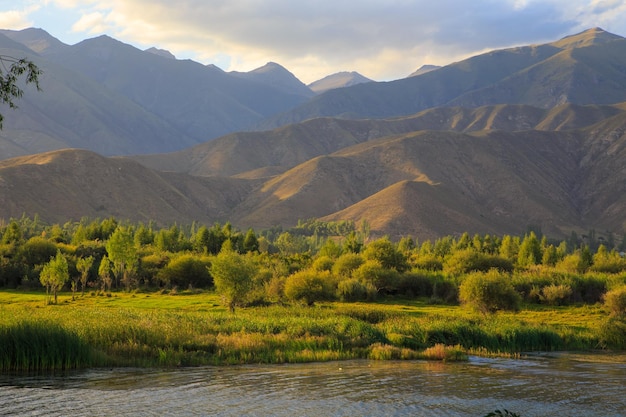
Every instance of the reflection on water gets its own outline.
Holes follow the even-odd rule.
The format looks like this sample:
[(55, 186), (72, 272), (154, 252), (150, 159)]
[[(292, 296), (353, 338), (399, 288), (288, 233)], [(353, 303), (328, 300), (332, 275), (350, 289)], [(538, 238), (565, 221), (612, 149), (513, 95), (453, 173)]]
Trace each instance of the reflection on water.
[(154, 416), (192, 415), (227, 416), (481, 416), (493, 410), (505, 408), (525, 416), (626, 416), (626, 356), (559, 355), (550, 357), (540, 356), (522, 360), (472, 358), (468, 363), (348, 361), (312, 364), (192, 368), (165, 370), (141, 370), (133, 369), (93, 370), (52, 377), (0, 376), (0, 415), (59, 416), (111, 416), (115, 415)]

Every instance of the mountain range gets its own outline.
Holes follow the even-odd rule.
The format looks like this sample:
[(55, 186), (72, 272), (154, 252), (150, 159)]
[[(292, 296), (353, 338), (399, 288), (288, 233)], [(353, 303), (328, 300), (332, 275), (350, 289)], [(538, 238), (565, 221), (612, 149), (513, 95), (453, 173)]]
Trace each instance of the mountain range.
[[(46, 221), (61, 222), (82, 217), (116, 217), (164, 223), (230, 221), (241, 227), (291, 226), (301, 219), (368, 221), (374, 235), (433, 237), (462, 233), (521, 233), (532, 225), (555, 237), (592, 229), (622, 234), (626, 223), (626, 39), (595, 28), (551, 43), (494, 51), (439, 68), (430, 67), (405, 79), (383, 83), (366, 80), (351, 86), (349, 81), (316, 93), (275, 62), (248, 73), (227, 72), (190, 61), (180, 61), (164, 50), (141, 51), (105, 36), (68, 46), (38, 29), (0, 32), (0, 53), (26, 55), (44, 69), (43, 93), (27, 92), (15, 112), (8, 113), (0, 140), (0, 218), (38, 213)], [(340, 74), (330, 78), (361, 79)]]

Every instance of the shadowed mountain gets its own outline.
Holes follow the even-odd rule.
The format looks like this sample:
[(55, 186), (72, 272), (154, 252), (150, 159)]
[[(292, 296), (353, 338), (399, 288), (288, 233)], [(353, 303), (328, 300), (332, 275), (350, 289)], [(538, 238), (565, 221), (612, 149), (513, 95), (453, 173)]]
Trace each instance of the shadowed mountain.
[(158, 149), (171, 151), (179, 148), (193, 145), (195, 141), (181, 133), (172, 125), (151, 113), (132, 101), (106, 88), (90, 79), (47, 60), (18, 43), (0, 34), (0, 54), (22, 58), (26, 57), (36, 63), (43, 72), (40, 81), (42, 92), (38, 92), (30, 85), (24, 86), (24, 96), (17, 101), (18, 109), (2, 111), (5, 118), (3, 129), (0, 133), (0, 159), (63, 148), (87, 148), (106, 155), (119, 154), (144, 153)]
[(293, 74), (279, 64), (270, 62), (265, 65), (249, 72), (230, 72), (231, 75), (270, 86), (287, 94), (300, 98), (304, 97), (308, 98), (314, 95), (310, 88), (297, 79)]
[(441, 68), (441, 66), (433, 65), (423, 65), (415, 71), (408, 76), (411, 77), (421, 75), (432, 71)]
[[(131, 100), (175, 126), (184, 134), (200, 142), (237, 130), (244, 130), (260, 120), (304, 102), (312, 93), (306, 94), (308, 89), (302, 84), (296, 86), (297, 90), (287, 91), (287, 82), (278, 81), (275, 70), (269, 80), (258, 73), (248, 76), (231, 75), (214, 66), (207, 66), (193, 61), (170, 59), (141, 50), (106, 36), (100, 36), (60, 50), (55, 50), (45, 54), (46, 58), (82, 74)], [(285, 70), (282, 77), (289, 73)]]
[(317, 94), (333, 89), (346, 87), (371, 82), (374, 81), (356, 72), (340, 72), (325, 77), (319, 80), (309, 84), (309, 88)]
[(524, 104), (545, 108), (569, 102), (577, 104), (609, 104), (626, 101), (626, 39), (595, 28), (556, 42), (494, 51), (467, 59), (418, 76), (385, 83), (369, 83), (325, 92), (313, 98), (306, 103), (286, 113), (270, 118), (262, 124), (263, 128), (274, 127), (316, 117), (373, 118), (382, 118), (412, 114), (430, 108), (444, 106), (475, 107), (498, 104)]

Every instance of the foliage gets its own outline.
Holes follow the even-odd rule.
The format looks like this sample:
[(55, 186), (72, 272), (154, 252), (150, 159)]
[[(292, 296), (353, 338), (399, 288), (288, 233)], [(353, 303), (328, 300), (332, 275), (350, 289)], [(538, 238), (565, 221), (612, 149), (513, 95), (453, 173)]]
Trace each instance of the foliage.
[(508, 411), (507, 409), (503, 409), (503, 411), (499, 410), (496, 410), (485, 415), (484, 417), (521, 417), (521, 415), (513, 412)]
[(609, 311), (612, 316), (621, 317), (626, 317), (626, 285), (622, 285), (607, 292), (604, 296), (604, 304), (605, 308)]
[[(79, 258), (76, 262), (76, 268), (80, 274), (81, 289), (82, 295), (84, 295), (85, 289), (87, 282), (89, 272), (93, 264), (94, 260), (93, 256), (89, 256), (85, 258)], [(74, 282), (72, 285), (72, 292), (76, 291)]]
[(351, 277), (354, 270), (361, 266), (365, 262), (362, 256), (355, 253), (349, 252), (341, 255), (335, 262), (333, 266), (332, 271), (335, 275), (342, 277)]
[[(25, 75), (25, 84), (32, 83), (40, 91), (39, 78), (43, 72), (31, 61), (25, 58), (19, 59), (4, 55), (0, 55), (0, 102), (9, 105), (10, 108), (16, 108), (15, 99), (20, 99), (23, 95), (23, 91), (18, 84), (18, 80)], [(3, 117), (0, 113), (0, 130), (2, 127)]]
[(363, 251), (362, 254), (363, 258), (367, 261), (377, 261), (384, 269), (393, 269), (399, 272), (405, 271), (408, 267), (406, 258), (403, 253), (401, 253), (389, 239), (387, 236), (369, 243)]
[[(56, 256), (50, 260), (47, 264), (44, 265), (40, 274), (40, 283), (46, 287), (46, 294), (54, 296), (54, 303), (57, 304), (58, 298), (58, 293), (65, 283), (69, 278), (68, 265), (66, 258), (58, 250)], [(49, 298), (46, 303), (50, 303)]]
[(120, 279), (125, 285), (128, 291), (132, 285), (131, 274), (136, 268), (136, 264), (138, 260), (137, 250), (134, 244), (134, 239), (129, 228), (120, 226), (116, 228), (106, 244), (106, 249), (108, 254), (108, 258), (113, 266), (112, 270), (116, 279), (116, 287)]
[(287, 277), (284, 290), (285, 295), (289, 300), (302, 302), (308, 305), (313, 305), (316, 301), (320, 301), (332, 299), (334, 295), (334, 283), (329, 271), (320, 271), (306, 270), (297, 272)]
[(225, 246), (212, 260), (210, 270), (217, 292), (223, 296), (227, 303), (231, 312), (235, 312), (235, 307), (244, 303), (248, 295), (253, 288), (253, 279), (259, 268), (250, 257), (239, 254), (230, 248)]
[(556, 285), (555, 283), (550, 285), (542, 288), (541, 293), (540, 299), (550, 305), (562, 305), (566, 304), (572, 294), (572, 289), (569, 285), (565, 284)]
[(477, 272), (470, 274), (464, 278), (459, 288), (459, 296), (462, 303), (471, 307), (478, 311), (485, 313), (492, 313), (499, 310), (508, 310), (517, 311), (519, 307), (521, 297), (515, 290), (511, 283), (508, 275), (496, 270), (492, 270), (485, 273), (481, 272)]
[(209, 272), (210, 263), (208, 259), (204, 259), (192, 254), (183, 254), (174, 258), (164, 267), (158, 271), (157, 278), (160, 282), (169, 287), (173, 287), (186, 288), (190, 287), (197, 288), (209, 288), (213, 285), (213, 281)]

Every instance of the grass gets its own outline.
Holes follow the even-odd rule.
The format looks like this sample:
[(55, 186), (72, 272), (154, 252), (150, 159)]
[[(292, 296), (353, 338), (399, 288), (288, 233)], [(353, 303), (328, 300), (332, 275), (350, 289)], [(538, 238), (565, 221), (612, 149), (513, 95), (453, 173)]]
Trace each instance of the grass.
[[(45, 294), (4, 291), (0, 293), (0, 371), (24, 371), (106, 366), (181, 366), (325, 361), (358, 358), (464, 360), (468, 353), (513, 355), (530, 351), (587, 350), (603, 347), (622, 347), (624, 341), (619, 339), (620, 323), (606, 331), (608, 313), (599, 305), (556, 307), (530, 305), (516, 313), (503, 312), (492, 315), (482, 315), (457, 306), (432, 305), (424, 301), (389, 300), (381, 303), (324, 303), (313, 307), (289, 306), (249, 307), (230, 314), (215, 294), (208, 292), (170, 295), (154, 293), (113, 293), (111, 297), (88, 294), (71, 302), (71, 294), (61, 294), (58, 305), (45, 305)], [(611, 335), (603, 341), (602, 330)]]

